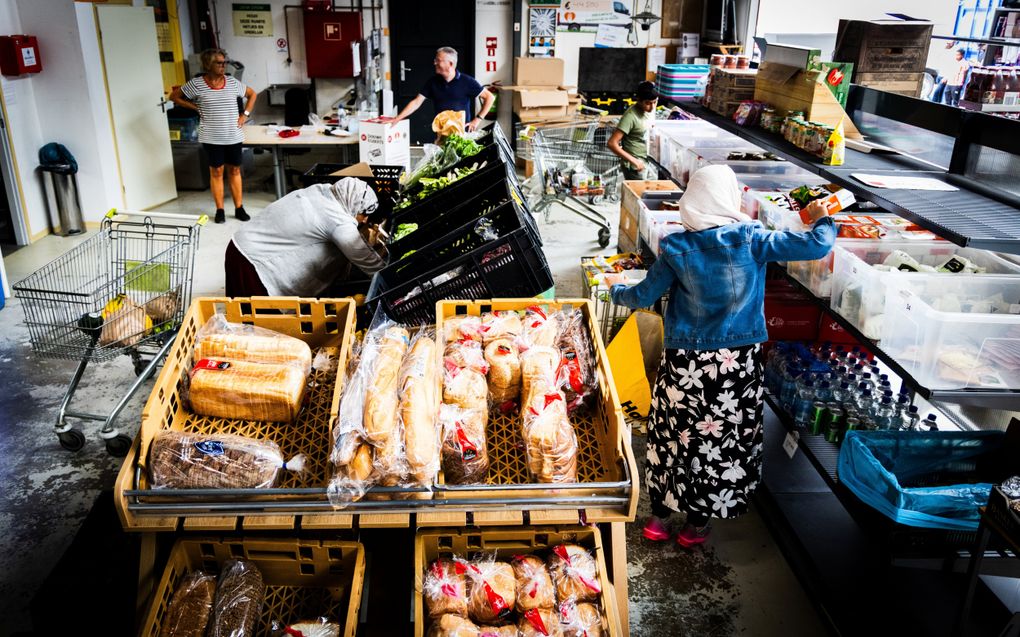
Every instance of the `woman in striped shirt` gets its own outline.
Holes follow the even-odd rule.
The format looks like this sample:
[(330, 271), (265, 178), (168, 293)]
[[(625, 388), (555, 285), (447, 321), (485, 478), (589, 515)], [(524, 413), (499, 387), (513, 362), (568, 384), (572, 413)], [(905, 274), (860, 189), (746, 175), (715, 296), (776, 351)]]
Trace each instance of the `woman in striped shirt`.
[[(246, 222), (250, 218), (243, 207), (242, 181), (240, 169), (244, 136), (241, 127), (253, 109), (256, 99), (256, 92), (232, 77), (225, 74), (226, 54), (222, 49), (207, 49), (200, 57), (205, 73), (180, 87), (174, 87), (169, 100), (182, 107), (198, 111), (200, 116), (198, 139), (203, 145), (209, 159), (211, 190), (216, 206), (215, 223), (225, 222), (224, 201), (224, 164), (226, 164), (232, 198), (235, 205), (235, 218)], [(243, 113), (239, 113), (238, 100), (243, 97), (246, 101)]]

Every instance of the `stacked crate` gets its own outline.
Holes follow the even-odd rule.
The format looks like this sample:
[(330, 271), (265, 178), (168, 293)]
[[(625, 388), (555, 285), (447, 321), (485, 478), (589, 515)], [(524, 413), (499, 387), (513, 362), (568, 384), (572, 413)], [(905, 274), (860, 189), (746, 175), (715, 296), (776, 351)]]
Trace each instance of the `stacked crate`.
[(757, 73), (757, 69), (726, 69), (718, 67), (713, 67), (709, 78), (708, 97), (708, 105), (711, 110), (725, 117), (732, 117), (742, 101), (754, 100)]
[(833, 56), (834, 61), (854, 63), (853, 82), (860, 85), (913, 97), (920, 97), (933, 26), (930, 22), (921, 21), (877, 20), (871, 21), (857, 20), (840, 20)]

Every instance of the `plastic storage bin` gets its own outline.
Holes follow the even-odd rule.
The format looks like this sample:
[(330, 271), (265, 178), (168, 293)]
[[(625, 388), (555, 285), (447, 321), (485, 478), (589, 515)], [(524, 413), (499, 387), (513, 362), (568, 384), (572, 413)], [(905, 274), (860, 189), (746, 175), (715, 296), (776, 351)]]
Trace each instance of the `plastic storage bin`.
[(882, 348), (892, 356), (921, 384), (932, 389), (1020, 389), (1020, 277), (955, 275), (936, 277), (897, 277), (888, 279), (882, 335)]
[(640, 205), (638, 233), (639, 238), (647, 243), (649, 235), (649, 229), (652, 224), (668, 221), (680, 221), (679, 211), (671, 210), (662, 210), (662, 202), (667, 201), (677, 201), (683, 196), (681, 191), (668, 191), (666, 192), (650, 192), (642, 196)]
[(987, 251), (963, 248), (947, 242), (926, 242), (857, 240), (839, 240), (833, 252), (830, 306), (847, 319), (870, 339), (877, 340), (882, 339), (882, 327), (888, 281), (894, 278), (917, 281), (924, 286), (927, 280), (937, 285), (937, 280), (961, 275), (950, 273), (921, 273), (881, 271), (872, 266), (882, 263), (893, 251), (899, 250), (906, 253), (923, 265), (938, 266), (953, 256), (965, 258), (986, 269), (989, 276), (1006, 275), (1020, 276), (1020, 266)]

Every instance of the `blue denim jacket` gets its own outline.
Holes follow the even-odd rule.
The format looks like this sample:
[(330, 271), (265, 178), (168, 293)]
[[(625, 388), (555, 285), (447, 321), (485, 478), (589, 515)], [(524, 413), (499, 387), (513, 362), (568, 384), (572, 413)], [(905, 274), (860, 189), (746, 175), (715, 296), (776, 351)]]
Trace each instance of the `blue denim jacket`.
[(636, 286), (614, 285), (611, 291), (613, 303), (633, 308), (648, 307), (669, 291), (669, 298), (665, 318), (665, 349), (708, 350), (737, 347), (766, 341), (768, 337), (764, 313), (764, 295), (766, 264), (771, 261), (815, 260), (825, 256), (833, 247), (836, 234), (835, 223), (828, 217), (823, 217), (808, 232), (769, 231), (756, 222), (731, 224), (696, 232), (675, 233), (663, 239), (662, 253), (650, 270), (645, 280)]

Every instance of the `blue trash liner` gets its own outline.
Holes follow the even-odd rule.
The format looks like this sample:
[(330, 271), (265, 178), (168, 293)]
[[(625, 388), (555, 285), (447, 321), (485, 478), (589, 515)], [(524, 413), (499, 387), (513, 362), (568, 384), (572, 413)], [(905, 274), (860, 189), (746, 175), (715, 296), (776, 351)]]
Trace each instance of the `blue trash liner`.
[(979, 508), (987, 504), (993, 481), (999, 478), (992, 472), (982, 471), (982, 462), (996, 454), (1006, 438), (1001, 431), (951, 432), (849, 431), (841, 446), (837, 471), (839, 481), (865, 503), (895, 522), (907, 526), (946, 530), (973, 531), (977, 529), (980, 517)]

